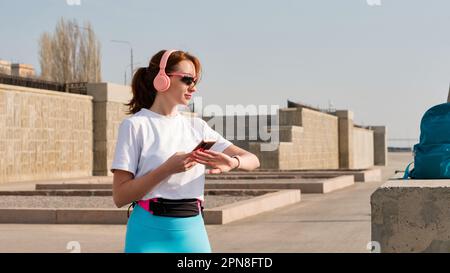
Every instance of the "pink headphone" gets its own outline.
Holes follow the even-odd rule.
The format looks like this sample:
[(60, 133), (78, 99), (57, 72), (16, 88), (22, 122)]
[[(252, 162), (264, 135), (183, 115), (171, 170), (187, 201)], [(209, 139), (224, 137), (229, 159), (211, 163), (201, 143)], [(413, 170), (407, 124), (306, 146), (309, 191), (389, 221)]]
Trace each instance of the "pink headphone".
[(170, 85), (170, 79), (166, 73), (165, 74), (165, 70), (169, 56), (174, 52), (179, 50), (167, 50), (163, 55), (161, 59), (160, 65), (160, 69), (157, 75), (154, 79), (153, 84), (156, 90), (160, 92), (163, 92), (169, 89)]

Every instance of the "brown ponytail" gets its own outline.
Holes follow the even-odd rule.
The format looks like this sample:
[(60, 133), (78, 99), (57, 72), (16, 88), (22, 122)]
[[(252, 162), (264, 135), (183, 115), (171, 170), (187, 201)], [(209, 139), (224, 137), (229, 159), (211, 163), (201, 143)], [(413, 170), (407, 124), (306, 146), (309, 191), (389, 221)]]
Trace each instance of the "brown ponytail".
[[(161, 50), (151, 58), (150, 62), (148, 67), (140, 67), (135, 73), (132, 80), (132, 90), (133, 96), (129, 103), (124, 105), (129, 107), (127, 114), (134, 114), (138, 112), (143, 108), (149, 109), (153, 104), (156, 98), (157, 92), (153, 85), (153, 81), (159, 71), (159, 66), (162, 56), (166, 50)], [(168, 73), (176, 71), (176, 65), (183, 60), (190, 60), (194, 64), (196, 72), (198, 78), (200, 78), (201, 66), (199, 60), (195, 57), (186, 52), (180, 51), (176, 51), (171, 54), (168, 60), (165, 71)]]

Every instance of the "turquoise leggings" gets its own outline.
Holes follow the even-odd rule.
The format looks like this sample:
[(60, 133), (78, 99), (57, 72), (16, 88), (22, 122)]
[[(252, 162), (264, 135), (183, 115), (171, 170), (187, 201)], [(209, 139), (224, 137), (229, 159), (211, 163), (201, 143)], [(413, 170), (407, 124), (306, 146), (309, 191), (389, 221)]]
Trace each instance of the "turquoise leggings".
[(126, 234), (125, 247), (125, 253), (210, 253), (211, 249), (204, 223), (203, 218), (201, 214), (191, 217), (174, 217), (156, 216), (145, 210), (137, 204), (133, 210), (128, 221)]

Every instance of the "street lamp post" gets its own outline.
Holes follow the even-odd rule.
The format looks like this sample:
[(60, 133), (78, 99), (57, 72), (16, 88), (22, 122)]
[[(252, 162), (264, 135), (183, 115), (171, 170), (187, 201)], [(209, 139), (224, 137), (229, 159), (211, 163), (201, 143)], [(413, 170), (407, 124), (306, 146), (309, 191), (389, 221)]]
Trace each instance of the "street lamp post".
[(124, 43), (129, 45), (130, 46), (130, 50), (131, 66), (131, 74), (129, 75), (133, 75), (134, 68), (133, 61), (133, 49), (131, 43), (129, 41), (117, 40), (111, 40), (111, 42), (120, 43)]
[[(127, 83), (127, 78), (126, 71), (130, 65), (130, 64), (126, 66), (124, 72), (124, 85), (128, 84)], [(134, 71), (132, 71), (132, 74), (130, 76), (130, 86), (132, 82), (132, 79)], [(141, 63), (139, 62), (137, 63), (135, 64), (137, 65)]]

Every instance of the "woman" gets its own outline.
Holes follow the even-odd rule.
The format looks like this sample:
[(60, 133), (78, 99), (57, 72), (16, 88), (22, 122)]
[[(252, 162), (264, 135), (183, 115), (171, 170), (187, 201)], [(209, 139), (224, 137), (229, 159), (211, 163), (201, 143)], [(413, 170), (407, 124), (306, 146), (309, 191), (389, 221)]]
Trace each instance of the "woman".
[[(139, 68), (135, 73), (132, 84), (133, 97), (128, 104), (130, 117), (124, 119), (120, 125), (114, 158), (111, 169), (113, 173), (113, 198), (117, 207), (122, 207), (133, 202), (134, 209), (128, 221), (125, 244), (125, 252), (211, 252), (210, 246), (201, 212), (204, 199), (205, 166), (211, 167), (206, 173), (217, 174), (235, 169), (252, 170), (259, 167), (259, 161), (256, 156), (234, 145), (209, 127), (207, 123), (199, 118), (189, 118), (180, 114), (176, 109), (179, 104), (187, 105), (195, 91), (201, 69), (200, 60), (186, 52), (171, 50), (163, 50), (153, 56), (148, 67)], [(192, 150), (203, 140), (214, 140), (215, 144), (208, 150)]]

